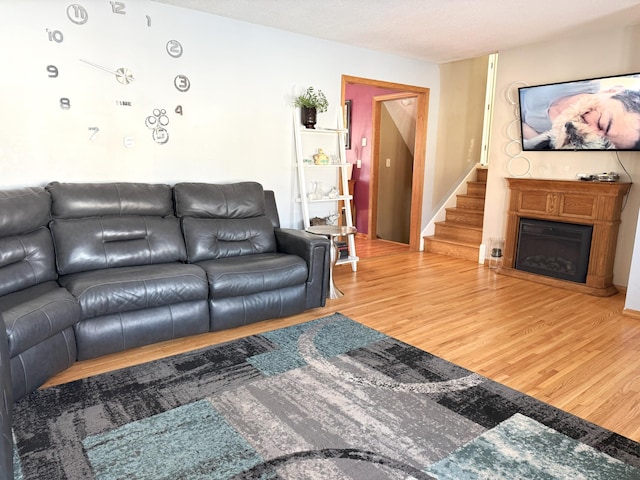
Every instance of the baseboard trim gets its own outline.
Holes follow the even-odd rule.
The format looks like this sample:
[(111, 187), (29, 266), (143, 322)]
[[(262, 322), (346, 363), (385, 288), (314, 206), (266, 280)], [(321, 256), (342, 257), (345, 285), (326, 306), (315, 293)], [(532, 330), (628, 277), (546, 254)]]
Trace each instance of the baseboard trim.
[(614, 285), (618, 290), (619, 292), (624, 294), (626, 295), (627, 290), (627, 286)]
[(640, 311), (634, 310), (629, 309), (625, 308), (622, 313), (623, 315), (624, 316), (638, 320), (640, 320)]

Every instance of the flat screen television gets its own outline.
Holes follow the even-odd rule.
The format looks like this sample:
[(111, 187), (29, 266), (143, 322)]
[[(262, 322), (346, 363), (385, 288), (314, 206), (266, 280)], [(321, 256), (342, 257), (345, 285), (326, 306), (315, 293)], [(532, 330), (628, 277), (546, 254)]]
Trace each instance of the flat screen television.
[(628, 74), (533, 86), (527, 86), (518, 88), (522, 147), (523, 151), (562, 150), (600, 151), (607, 150), (640, 151), (640, 73)]

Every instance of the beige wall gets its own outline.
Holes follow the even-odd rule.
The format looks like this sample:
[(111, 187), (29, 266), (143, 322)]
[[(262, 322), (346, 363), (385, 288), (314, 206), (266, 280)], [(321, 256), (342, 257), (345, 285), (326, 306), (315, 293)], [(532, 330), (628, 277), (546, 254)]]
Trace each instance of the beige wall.
[(480, 161), (480, 155), (482, 140), (486, 85), (489, 56), (454, 62), (440, 65), (441, 95), (436, 152), (436, 161), (433, 186), (433, 204), (438, 205), (471, 167)]
[[(413, 156), (402, 135), (384, 103), (381, 108), (380, 131), (380, 159), (378, 169), (378, 192), (377, 225), (376, 233), (379, 238), (409, 244), (411, 200), (411, 189)], [(385, 162), (389, 158), (389, 167)]]
[[(532, 85), (575, 80), (640, 71), (640, 49), (636, 48), (640, 41), (640, 25), (632, 28), (611, 30), (597, 33), (592, 31), (581, 36), (570, 37), (500, 52), (499, 57), (493, 124), (489, 155), (489, 174), (485, 207), (484, 244), (492, 236), (504, 236), (508, 195), (505, 177), (523, 174), (530, 167), (528, 176), (536, 178), (574, 179), (579, 172), (594, 173), (609, 171), (622, 172), (615, 152), (574, 152), (566, 151), (544, 152), (527, 152), (525, 156), (529, 163), (519, 155), (519, 145), (512, 142), (510, 136), (519, 135), (518, 127), (514, 123), (517, 110), (517, 88), (524, 83)], [(629, 274), (640, 200), (640, 189), (634, 185), (622, 215), (614, 271), (614, 284), (624, 286), (628, 284)], [(637, 182), (640, 177), (640, 152), (619, 152), (619, 159)], [(516, 103), (509, 101), (509, 93)]]

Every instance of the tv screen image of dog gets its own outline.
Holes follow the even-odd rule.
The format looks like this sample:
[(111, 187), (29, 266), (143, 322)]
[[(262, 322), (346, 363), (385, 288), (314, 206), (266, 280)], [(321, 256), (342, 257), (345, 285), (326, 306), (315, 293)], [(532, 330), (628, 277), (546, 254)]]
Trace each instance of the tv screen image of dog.
[(613, 150), (640, 151), (640, 72), (622, 75), (534, 86), (519, 87), (518, 91), (519, 97), (522, 151), (553, 150), (583, 150), (590, 151)]

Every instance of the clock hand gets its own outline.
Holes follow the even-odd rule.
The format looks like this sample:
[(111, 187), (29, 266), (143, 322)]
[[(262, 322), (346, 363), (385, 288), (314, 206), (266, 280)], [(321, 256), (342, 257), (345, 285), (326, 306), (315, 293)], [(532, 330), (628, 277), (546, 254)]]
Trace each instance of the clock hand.
[(106, 67), (97, 64), (83, 59), (79, 59), (80, 61), (93, 67), (115, 75), (117, 80), (121, 83), (126, 84), (133, 82), (134, 78), (131, 72), (127, 69), (123, 67), (119, 68), (115, 71)]
[(112, 74), (117, 75), (116, 71), (113, 70), (83, 59), (78, 59), (82, 62), (94, 67)]

